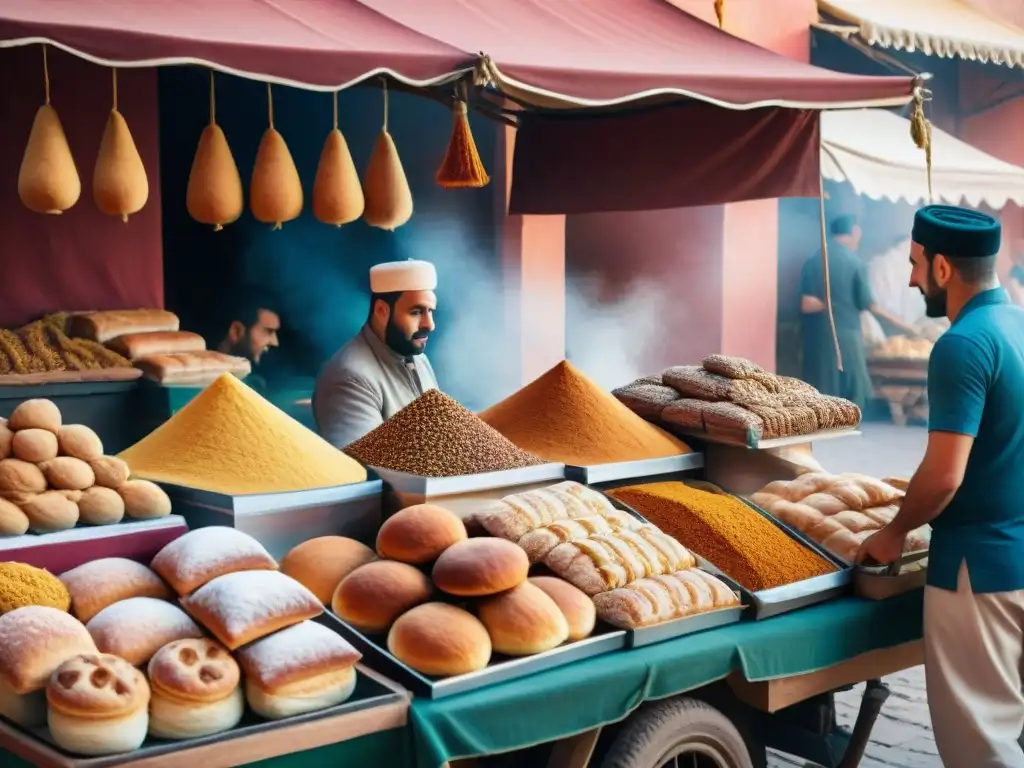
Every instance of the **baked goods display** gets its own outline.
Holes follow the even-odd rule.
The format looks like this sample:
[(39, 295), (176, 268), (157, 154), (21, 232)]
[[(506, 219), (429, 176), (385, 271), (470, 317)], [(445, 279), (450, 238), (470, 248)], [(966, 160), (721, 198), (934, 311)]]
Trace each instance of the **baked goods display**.
[(0, 330), (0, 386), (39, 384), (51, 382), (93, 380), (131, 380), (139, 377), (142, 373), (133, 367), (131, 361), (96, 341), (85, 338), (73, 338), (69, 331), (70, 316), (64, 312), (46, 316), (15, 330)]
[(444, 508), (428, 504), (422, 504), (405, 508), (386, 520), (380, 528), (377, 538), (377, 554), (381, 557), (415, 565), (432, 562), (451, 546), (466, 539), (468, 535), (464, 524), (458, 516)]
[(360, 631), (371, 634), (386, 632), (399, 616), (412, 608), (429, 600), (434, 590), (429, 577), (413, 566), (393, 561), (377, 561), (356, 569), (340, 581), (333, 595), (331, 606), (333, 612)]
[(171, 514), (171, 501), (163, 490), (151, 482), (130, 478), (130, 470), (122, 460), (103, 455), (102, 440), (86, 425), (64, 424), (60, 410), (51, 400), (29, 399), (20, 403), (6, 420), (0, 419), (0, 535), (14, 536), (32, 532), (41, 534), (73, 528), (78, 524), (103, 525), (118, 523), (126, 516), (132, 519), (153, 519)]
[(668, 481), (614, 488), (608, 491), (609, 495), (632, 508), (671, 538), (694, 552), (751, 592), (759, 592), (834, 572), (839, 569), (816, 552), (792, 538), (771, 521), (735, 497), (699, 490), (678, 481)]
[(533, 576), (528, 579), (529, 583), (543, 591), (558, 606), (566, 620), (568, 628), (568, 641), (573, 642), (589, 637), (594, 631), (597, 618), (594, 602), (583, 592), (562, 579), (549, 576)]
[[(855, 473), (834, 474), (816, 472), (802, 475), (794, 480), (772, 482), (751, 496), (751, 501), (783, 522), (800, 531), (836, 556), (848, 562), (853, 561), (862, 542), (893, 519), (899, 510), (905, 491), (878, 479)], [(905, 552), (914, 552), (929, 548), (931, 526), (924, 526), (910, 533), (905, 539)]]
[(324, 536), (305, 541), (291, 549), (280, 562), (281, 571), (305, 586), (325, 605), (330, 605), (336, 588), (343, 578), (360, 566), (375, 561), (377, 557), (373, 550), (356, 540), (340, 536)]
[(81, 622), (86, 623), (110, 605), (133, 598), (151, 598), (161, 600), (173, 600), (173, 594), (165, 582), (150, 568), (138, 562), (124, 558), (101, 558), (84, 564), (61, 574), (59, 579), (69, 594), (70, 610)]
[(180, 320), (173, 312), (157, 309), (136, 309), (74, 313), (68, 320), (68, 332), (70, 336), (104, 344), (111, 342), (119, 337), (131, 334), (162, 332), (177, 332), (180, 328)]
[(247, 359), (211, 350), (184, 352), (169, 352), (147, 356), (133, 361), (142, 372), (144, 377), (164, 385), (206, 386), (224, 374), (230, 374), (242, 380), (251, 373), (251, 364)]
[(491, 535), (517, 542), (526, 534), (541, 527), (565, 520), (596, 516), (622, 519), (621, 514), (603, 495), (578, 483), (566, 481), (541, 489), (512, 494), (490, 504), (475, 513), (473, 517)]
[[(651, 384), (652, 378), (647, 377), (615, 391), (621, 402), (637, 409), (637, 413), (670, 429), (679, 430), (727, 443), (756, 444), (759, 440), (811, 434), (815, 432), (856, 427), (860, 423), (861, 413), (856, 405), (844, 399), (823, 395), (805, 382), (765, 371), (749, 360), (721, 355), (712, 355), (705, 358), (700, 366), (675, 366), (662, 371), (659, 384)], [(641, 386), (647, 391), (654, 387), (671, 387), (679, 397), (670, 401), (660, 390), (657, 398), (639, 399), (636, 394)], [(659, 415), (653, 415), (655, 401), (666, 402)]]
[(530, 564), (525, 552), (514, 544), (503, 539), (486, 537), (470, 539), (454, 544), (438, 557), (432, 568), (432, 579), (439, 589), (450, 595), (461, 597), (486, 597), (513, 589), (527, 579)]
[(278, 570), (278, 564), (256, 539), (234, 528), (223, 526), (210, 526), (189, 531), (164, 546), (153, 559), (151, 565), (152, 569), (172, 587), (177, 595), (186, 596), (218, 577), (235, 572), (257, 570)]
[(901, 335), (888, 337), (881, 343), (869, 349), (869, 357), (882, 359), (927, 360), (935, 343), (927, 338), (912, 338)]
[(664, 575), (639, 579), (621, 587), (595, 595), (593, 600), (602, 618), (615, 626), (628, 627), (641, 627), (660, 623), (669, 618), (731, 607), (738, 604), (736, 595), (720, 580), (696, 567)]
[(491, 662), (492, 648), (491, 639), (487, 629), (479, 619), (467, 610), (447, 603), (431, 602), (416, 607), (399, 617), (387, 635), (387, 647), (390, 653), (410, 667), (428, 676), (440, 678), (471, 673), (485, 668)]
[(161, 599), (146, 597), (132, 597), (107, 606), (87, 622), (86, 627), (96, 644), (97, 649), (103, 653), (113, 654), (136, 666), (144, 666), (160, 648), (172, 641), (189, 638), (201, 638), (203, 634), (198, 625), (176, 605)]

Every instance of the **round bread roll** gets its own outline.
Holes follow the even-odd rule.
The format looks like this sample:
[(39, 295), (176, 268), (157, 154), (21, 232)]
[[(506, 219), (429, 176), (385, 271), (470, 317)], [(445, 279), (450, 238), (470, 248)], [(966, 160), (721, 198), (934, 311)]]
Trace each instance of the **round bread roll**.
[(14, 536), (21, 535), (27, 532), (29, 528), (29, 520), (27, 516), (17, 505), (10, 501), (0, 498), (0, 536)]
[(77, 490), (57, 490), (53, 492), (60, 494), (64, 498), (77, 504), (83, 498), (83, 491)]
[(80, 498), (78, 502), (80, 521), (90, 525), (106, 525), (118, 523), (123, 519), (125, 512), (125, 502), (116, 490), (99, 486), (95, 486), (80, 493)]
[(360, 631), (373, 634), (385, 632), (398, 617), (411, 608), (427, 601), (432, 594), (432, 585), (429, 578), (413, 566), (392, 561), (375, 561), (362, 566), (353, 571), (340, 582), (333, 596), (331, 605), (334, 613)]
[(387, 640), (388, 651), (408, 666), (425, 675), (445, 677), (469, 673), (485, 668), (490, 660), (492, 649), (490, 637), (484, 625), (475, 616), (460, 608), (447, 604), (434, 602), (417, 606), (400, 617), (391, 628)]
[(142, 480), (127, 480), (116, 489), (124, 501), (125, 514), (133, 519), (144, 520), (161, 518), (170, 514), (172, 506), (169, 497), (160, 487), (150, 481)]
[(467, 532), (464, 524), (458, 516), (444, 508), (429, 504), (420, 504), (403, 509), (385, 521), (379, 531), (376, 542), (377, 553), (382, 557), (416, 565), (424, 564), (434, 561), (450, 546), (467, 538)]
[(103, 455), (103, 444), (98, 435), (91, 429), (84, 425), (65, 425), (60, 428), (57, 434), (57, 438), (60, 454), (66, 456), (89, 462), (100, 459)]
[(24, 494), (41, 493), (47, 489), (47, 481), (45, 475), (35, 464), (12, 458), (0, 460), (0, 492), (5, 492), (5, 496), (10, 492)]
[(29, 520), (31, 530), (37, 533), (45, 533), (70, 529), (75, 526), (79, 518), (79, 512), (77, 504), (69, 500), (58, 491), (49, 491), (37, 495), (24, 503), (21, 508)]
[(177, 605), (161, 599), (149, 597), (132, 597), (114, 603), (102, 609), (87, 622), (86, 627), (100, 652), (114, 654), (136, 666), (145, 665), (159, 649), (168, 643), (182, 639), (203, 637), (203, 632), (195, 622)]
[(52, 401), (44, 399), (31, 399), (23, 402), (14, 409), (9, 418), (7, 426), (13, 431), (32, 429), (41, 429), (49, 431), (56, 435), (61, 427), (62, 421), (60, 410)]
[(56, 458), (58, 450), (58, 439), (52, 432), (40, 429), (26, 429), (14, 433), (12, 444), (12, 451), (15, 457), (24, 461), (34, 463), (41, 463)]
[(152, 692), (150, 704), (149, 734), (156, 738), (175, 740), (201, 737), (230, 730), (240, 722), (246, 707), (239, 666), (224, 647), (209, 638), (179, 639), (164, 646), (150, 659), (147, 672)]
[(126, 462), (119, 458), (111, 456), (103, 456), (88, 463), (94, 472), (96, 485), (108, 488), (116, 489), (128, 480), (130, 474), (130, 470)]
[(5, 419), (0, 419), (0, 460), (11, 457), (13, 437), (13, 431), (8, 427)]
[(334, 592), (342, 580), (357, 568), (377, 559), (372, 549), (356, 540), (339, 536), (323, 536), (303, 542), (290, 550), (281, 561), (282, 572), (300, 582), (316, 595), (324, 605), (330, 605)]
[(95, 474), (88, 463), (71, 457), (58, 457), (39, 465), (50, 487), (55, 489), (76, 490), (84, 490), (94, 485), (95, 481)]
[(506, 592), (485, 599), (479, 603), (479, 618), (487, 630), (494, 650), (508, 656), (526, 656), (544, 652), (559, 646), (567, 640), (569, 633), (568, 623), (558, 605), (542, 590), (527, 581)]
[(483, 537), (464, 540), (448, 548), (437, 560), (432, 571), (433, 579), (438, 588), (450, 594), (463, 597), (475, 597), (496, 594), (516, 587), (527, 579), (529, 568), (529, 559), (523, 550), (514, 543), (500, 538)]
[(593, 633), (596, 623), (596, 609), (592, 599), (581, 590), (560, 578), (548, 576), (530, 577), (529, 582), (540, 589), (554, 601), (566, 618), (569, 630), (568, 641), (573, 642), (589, 637)]
[(53, 672), (46, 690), (48, 728), (55, 743), (66, 751), (87, 756), (100, 756), (133, 751), (142, 746), (148, 730), (148, 709), (150, 698), (150, 689), (143, 673), (124, 660), (109, 654), (87, 654), (73, 657), (64, 662)]

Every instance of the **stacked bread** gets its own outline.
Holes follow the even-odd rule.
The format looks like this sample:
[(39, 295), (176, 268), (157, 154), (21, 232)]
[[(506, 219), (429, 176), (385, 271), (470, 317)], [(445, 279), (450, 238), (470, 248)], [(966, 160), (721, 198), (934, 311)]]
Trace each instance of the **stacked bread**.
[(61, 412), (51, 400), (33, 399), (18, 404), (7, 421), (0, 419), (0, 536), (20, 535), (29, 531), (45, 533), (73, 528), (79, 522), (91, 525), (106, 525), (120, 522), (125, 516), (135, 519), (153, 519), (171, 514), (171, 502), (163, 490), (151, 482), (129, 478), (129, 467), (120, 458), (105, 456), (100, 438), (87, 425), (64, 425)]
[(573, 482), (564, 482), (547, 488), (510, 495), (478, 512), (474, 517), (490, 534), (516, 543), (527, 553), (529, 561), (542, 564), (592, 598), (600, 618), (615, 627), (635, 629), (699, 613), (739, 605), (739, 597), (717, 578), (697, 568), (696, 558), (679, 543), (653, 525), (646, 524), (614, 507), (604, 495)]
[(196, 738), (234, 729), (248, 708), (265, 719), (279, 719), (331, 707), (346, 700), (354, 691), (359, 653), (339, 635), (312, 620), (323, 612), (323, 605), (304, 586), (278, 571), (278, 565), (258, 542), (232, 528), (218, 527), (195, 530), (166, 545), (148, 567), (129, 559), (107, 558), (89, 562), (59, 576), (70, 597), (71, 614), (42, 605), (20, 608), (0, 616), (0, 714), (27, 728), (47, 724), (54, 742), (71, 753), (93, 756), (131, 751), (140, 747), (147, 736), (168, 740)]
[[(783, 522), (802, 532), (834, 555), (849, 562), (853, 562), (861, 543), (872, 534), (893, 520), (899, 509), (905, 492), (884, 481), (856, 473), (831, 474), (824, 472), (810, 472), (792, 480), (780, 480), (772, 482), (750, 497), (751, 501)], [(930, 526), (924, 526), (907, 535), (904, 551), (911, 552), (927, 549), (930, 541)]]
[(206, 349), (205, 340), (199, 334), (180, 330), (180, 319), (170, 311), (153, 309), (131, 310), (79, 313), (72, 316), (69, 323), (69, 331), (72, 336), (101, 343), (131, 361), (148, 378), (162, 384), (191, 385), (206, 385), (225, 372), (243, 378), (251, 372), (249, 360)]
[(871, 357), (886, 359), (927, 360), (935, 343), (925, 338), (912, 338), (902, 335), (886, 337), (885, 340), (870, 350)]

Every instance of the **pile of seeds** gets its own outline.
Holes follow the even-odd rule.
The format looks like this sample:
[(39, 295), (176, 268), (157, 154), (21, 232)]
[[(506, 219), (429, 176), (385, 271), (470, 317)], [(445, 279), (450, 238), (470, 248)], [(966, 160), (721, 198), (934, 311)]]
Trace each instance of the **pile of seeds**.
[(436, 390), (429, 390), (377, 428), (344, 450), (364, 465), (403, 472), (423, 477), (448, 477), (514, 469), (541, 464), (542, 460), (520, 449), (452, 398)]

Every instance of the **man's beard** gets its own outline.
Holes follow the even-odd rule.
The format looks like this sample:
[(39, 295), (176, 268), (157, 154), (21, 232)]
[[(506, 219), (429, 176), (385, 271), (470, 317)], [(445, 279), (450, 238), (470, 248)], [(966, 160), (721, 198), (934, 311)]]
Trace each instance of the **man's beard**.
[(429, 331), (419, 331), (414, 334), (411, 339), (405, 336), (405, 334), (399, 327), (389, 320), (385, 332), (385, 343), (396, 353), (404, 357), (408, 357), (423, 354), (425, 347), (412, 343), (416, 340), (426, 339), (429, 335)]
[(926, 312), (926, 316), (930, 318), (942, 318), (947, 316), (947, 300), (948, 294), (947, 290), (939, 288), (934, 282), (930, 274), (927, 282), (928, 292), (922, 289), (921, 291), (925, 301)]

